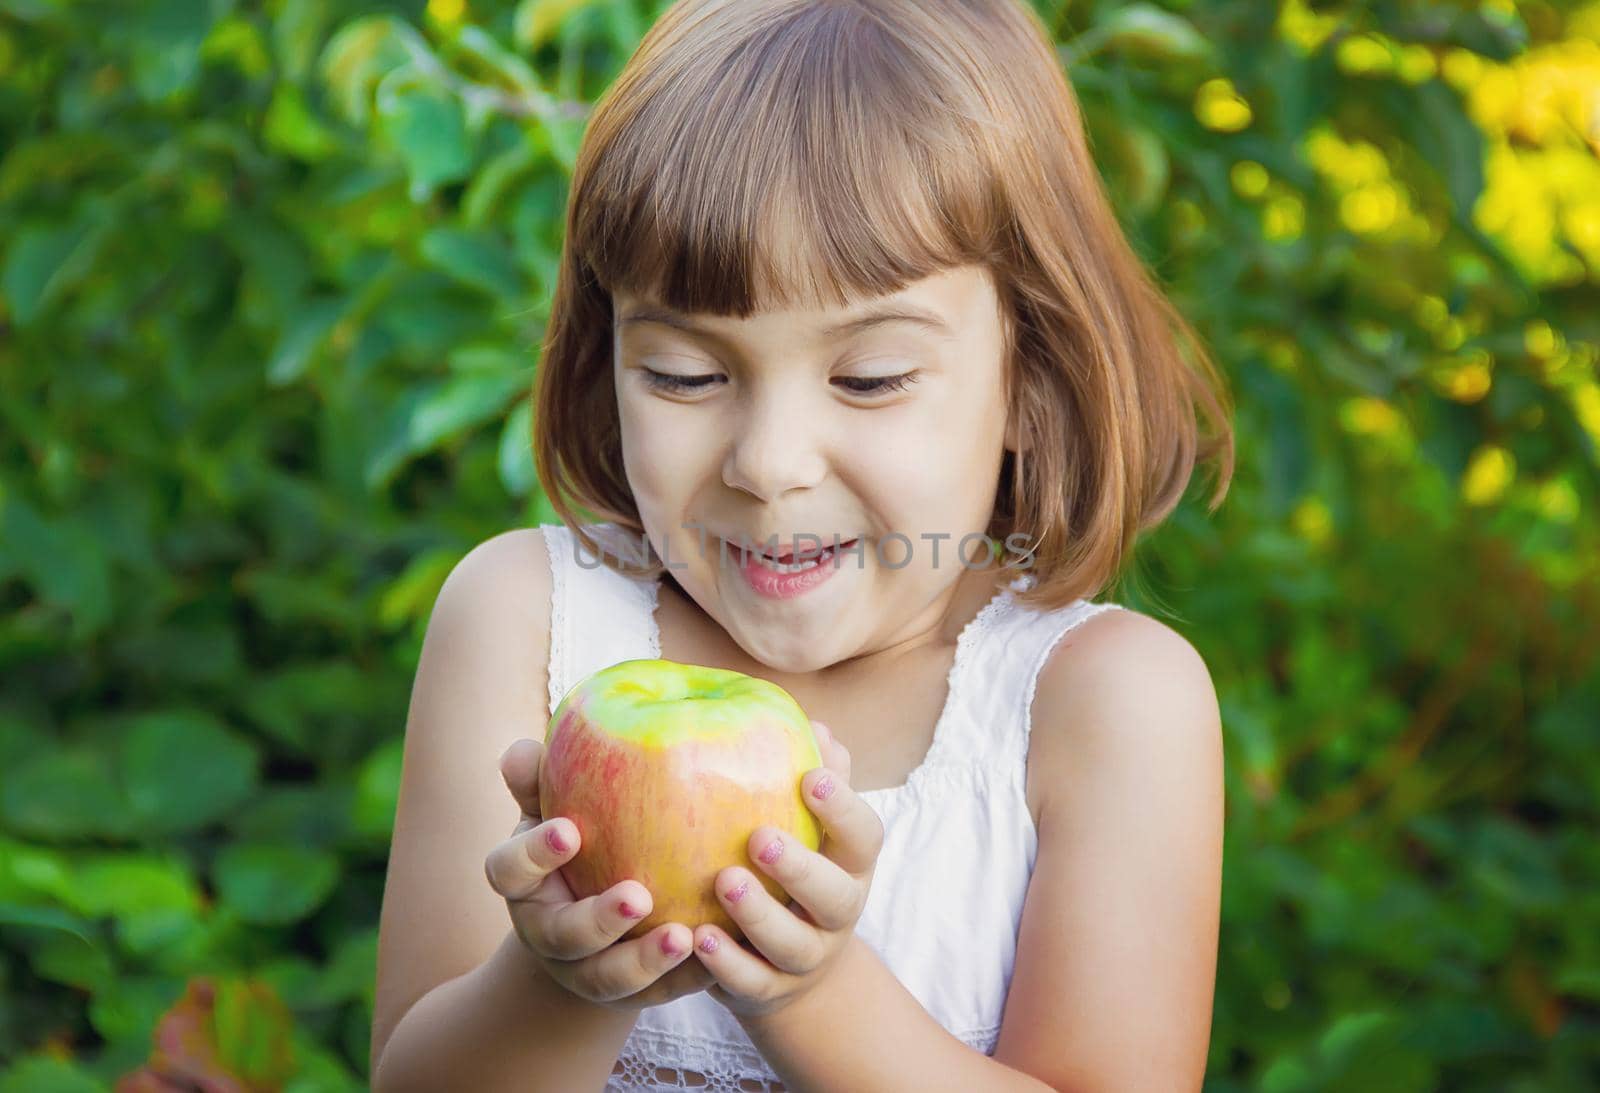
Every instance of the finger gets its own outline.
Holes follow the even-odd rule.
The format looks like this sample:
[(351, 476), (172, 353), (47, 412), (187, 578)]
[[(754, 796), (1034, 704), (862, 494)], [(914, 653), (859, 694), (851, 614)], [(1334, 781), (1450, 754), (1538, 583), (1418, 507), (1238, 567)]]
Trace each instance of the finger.
[[(756, 1010), (788, 989), (789, 974), (772, 966), (762, 955), (749, 951), (726, 932), (711, 924), (703, 924), (694, 931), (695, 957), (714, 975), (718, 987), (736, 997), (738, 1005)], [(718, 996), (726, 1005), (730, 1001)]]
[(609, 1002), (632, 995), (649, 986), (665, 973), (680, 964), (692, 950), (693, 932), (682, 923), (667, 923), (637, 938), (615, 945), (575, 962), (552, 962), (558, 973), (571, 981), (569, 988), (594, 1001)]
[(811, 849), (774, 826), (763, 825), (752, 834), (748, 847), (751, 858), (762, 872), (776, 881), (788, 895), (803, 908), (812, 923), (824, 930), (842, 930), (852, 927), (859, 917), (865, 902), (866, 885), (829, 857)]
[(715, 977), (698, 960), (684, 959), (645, 988), (628, 997), (621, 1003), (612, 1003), (613, 1007), (624, 1005), (631, 1009), (664, 1004), (686, 995), (700, 992), (716, 985)]
[(777, 969), (797, 975), (809, 972), (819, 965), (825, 952), (824, 940), (817, 927), (803, 920), (770, 893), (749, 870), (734, 867), (722, 871), (716, 879), (715, 888), (721, 902), (749, 942)]
[(813, 720), (812, 723), (822, 759), (822, 765), (837, 773), (846, 781), (850, 781), (851, 769), (851, 760), (848, 750), (833, 735), (824, 723)]
[(485, 873), (490, 886), (505, 899), (513, 901), (525, 900), (542, 884), (548, 875), (572, 857), (579, 845), (579, 835), (575, 824), (563, 817), (557, 817), (505, 840), (492, 849), (485, 859)]
[(624, 880), (601, 893), (581, 900), (548, 903), (533, 899), (513, 909), (513, 919), (526, 943), (539, 954), (555, 960), (574, 961), (587, 957), (611, 945), (650, 913), (653, 903), (648, 889), (638, 881)]
[(500, 757), (499, 765), (503, 780), (525, 814), (540, 819), (538, 784), (544, 749), (542, 742), (528, 738), (523, 738), (513, 742)]
[(878, 813), (851, 788), (843, 776), (823, 768), (814, 768), (801, 778), (801, 795), (808, 807), (818, 819), (825, 833), (821, 852), (858, 880), (870, 875), (883, 845), (884, 827)]

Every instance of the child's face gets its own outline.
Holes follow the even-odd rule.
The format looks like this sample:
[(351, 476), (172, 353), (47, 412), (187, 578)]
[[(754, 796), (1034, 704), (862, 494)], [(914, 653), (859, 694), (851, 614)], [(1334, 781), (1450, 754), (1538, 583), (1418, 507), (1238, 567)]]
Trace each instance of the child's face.
[[(910, 640), (937, 623), (958, 581), (993, 585), (997, 572), (980, 538), (992, 515), (1008, 423), (1003, 385), (1004, 333), (995, 286), (982, 266), (943, 271), (891, 295), (843, 309), (770, 311), (744, 319), (678, 314), (693, 330), (676, 327), (646, 300), (617, 294), (614, 365), (626, 473), (648, 537), (677, 580), (747, 653), (780, 672), (804, 673)], [(806, 535), (820, 536), (823, 545), (860, 538), (860, 551), (822, 562), (827, 578), (800, 594), (774, 595), (770, 574), (746, 571), (735, 545), (742, 539), (767, 547), (775, 534), (780, 547), (814, 548)], [(890, 307), (926, 313), (940, 326), (894, 321), (830, 335), (827, 328)], [(707, 378), (679, 391), (654, 385), (650, 373)], [(904, 389), (873, 390), (863, 381), (915, 372)]]

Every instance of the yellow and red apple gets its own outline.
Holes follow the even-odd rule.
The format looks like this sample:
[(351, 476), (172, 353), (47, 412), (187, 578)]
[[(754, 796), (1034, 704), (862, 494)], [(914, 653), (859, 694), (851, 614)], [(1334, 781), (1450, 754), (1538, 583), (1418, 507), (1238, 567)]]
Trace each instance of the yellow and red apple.
[(738, 672), (659, 659), (623, 661), (593, 673), (568, 691), (549, 722), (539, 780), (540, 809), (545, 820), (564, 815), (578, 827), (581, 846), (560, 871), (576, 899), (594, 895), (625, 879), (634, 879), (652, 892), (653, 910), (623, 936), (636, 938), (664, 922), (714, 923), (737, 939), (743, 935), (718, 901), (713, 880), (727, 865), (745, 865), (780, 903), (788, 896), (748, 858), (748, 838), (761, 825), (774, 825), (814, 850), (820, 847), (823, 832), (801, 796), (800, 777), (823, 762), (809, 718), (791, 695), (776, 684)]

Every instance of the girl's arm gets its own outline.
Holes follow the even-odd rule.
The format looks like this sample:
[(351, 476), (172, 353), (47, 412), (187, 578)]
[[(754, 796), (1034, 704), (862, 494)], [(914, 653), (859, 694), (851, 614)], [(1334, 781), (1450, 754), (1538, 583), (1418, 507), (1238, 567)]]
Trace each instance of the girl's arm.
[(373, 1073), (372, 1089), (378, 1093), (467, 1089), (489, 1093), (535, 1093), (602, 1088), (622, 1048), (637, 1016), (593, 1005), (566, 992), (548, 979), (510, 929), (491, 959), (464, 975), (437, 986), (409, 1009), (393, 1031)]
[(969, 1048), (939, 1025), (858, 937), (832, 975), (784, 1010), (740, 1022), (787, 1086), (795, 1092), (844, 1088), (871, 1093), (932, 1088), (1127, 1093), (1200, 1089), (1209, 1043), (1220, 907), (1223, 813), (1220, 713), (1209, 674), (1199, 654), (1177, 633), (1138, 612), (1108, 612), (1071, 632), (1045, 665), (1034, 701), (1028, 777), (1042, 788), (1038, 852), (1026, 900), (1003, 1024), (992, 1058)]
[(499, 760), (511, 740), (542, 735), (547, 705), (550, 566), (540, 531), (529, 529), (502, 534), (476, 547), (452, 570), (434, 605), (421, 653), (406, 727), (402, 776), (381, 915), (370, 1066), (375, 1090), (570, 1090), (602, 1088), (636, 1016), (596, 1006), (564, 992), (543, 973), (512, 931), (505, 900), (487, 883), (484, 859), (519, 823), (519, 806), (507, 792)]
[(868, 946), (856, 936), (827, 980), (786, 1008), (763, 1017), (739, 1018), (743, 1028), (792, 1093), (845, 1089), (867, 1093), (918, 1093), (928, 1089), (979, 1090), (995, 1093), (1048, 1093), (1055, 1088), (1026, 1070), (975, 1051), (940, 1025)]
[(1205, 661), (1183, 636), (1157, 620), (1133, 611), (1110, 611), (1071, 631), (1046, 665), (1036, 694), (1031, 752), (1041, 800), (1039, 851), (1021, 923), (1016, 965), (995, 1057), (1023, 1066), (1064, 1090), (1174, 1091), (1201, 1089), (1209, 1047), (1221, 900), (1224, 815), (1223, 737), (1217, 696)]

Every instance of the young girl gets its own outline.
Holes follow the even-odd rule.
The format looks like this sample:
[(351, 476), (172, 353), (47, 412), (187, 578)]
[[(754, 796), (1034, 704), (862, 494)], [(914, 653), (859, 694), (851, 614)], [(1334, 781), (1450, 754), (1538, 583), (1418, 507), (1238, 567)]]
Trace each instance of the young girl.
[[(1072, 93), (1042, 24), (1022, 0), (679, 0), (653, 28), (592, 115), (572, 182), (564, 253), (535, 393), (538, 473), (564, 524), (504, 533), (470, 552), (439, 593), (415, 682), (381, 929), (372, 1061), (377, 1090), (1171, 1090), (1199, 1088), (1205, 1068), (1217, 945), (1222, 829), (1221, 733), (1213, 682), (1192, 645), (1160, 621), (1092, 599), (1119, 575), (1137, 536), (1173, 511), (1201, 459), (1219, 461), (1218, 505), (1233, 471), (1227, 404), (1213, 363), (1131, 253), (1099, 185)], [(766, 826), (714, 882), (745, 943), (707, 923), (665, 922), (635, 940), (618, 940), (652, 909), (652, 893), (635, 879), (577, 901), (558, 871), (581, 847), (571, 818), (539, 815), (537, 783), (545, 724), (569, 688), (601, 666), (646, 656), (737, 670), (781, 684), (816, 719), (824, 763), (799, 783), (826, 836), (818, 853)]]

